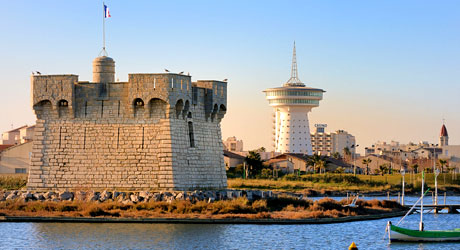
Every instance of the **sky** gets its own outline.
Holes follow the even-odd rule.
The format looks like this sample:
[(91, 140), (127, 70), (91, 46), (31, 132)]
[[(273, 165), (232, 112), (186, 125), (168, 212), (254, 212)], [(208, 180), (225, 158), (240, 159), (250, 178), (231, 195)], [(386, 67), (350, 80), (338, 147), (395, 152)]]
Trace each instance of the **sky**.
[[(272, 111), (262, 91), (267, 88), (280, 86), (289, 79), (292, 56), (292, 45), (296, 41), (299, 78), (309, 87), (321, 88), (326, 91), (320, 105), (310, 113), (310, 127), (317, 123), (328, 124), (327, 132), (344, 129), (355, 136), (360, 147), (358, 152), (378, 141), (398, 141), (402, 143), (424, 141), (437, 142), (443, 118), (448, 130), (451, 144), (460, 144), (460, 1), (454, 1), (266, 1), (138, 1), (106, 0), (112, 17), (106, 20), (107, 52), (116, 62), (116, 78), (126, 82), (129, 73), (159, 73), (166, 68), (174, 72), (190, 72), (194, 81), (200, 79), (228, 79), (228, 111), (222, 122), (223, 140), (232, 135), (243, 140), (245, 151), (263, 146), (272, 150)], [(92, 80), (91, 62), (102, 49), (102, 2), (93, 0), (65, 1), (52, 0), (46, 1), (2, 0), (0, 11), (0, 116), (0, 132), (26, 124), (34, 124), (35, 118), (30, 101), (30, 75), (33, 70), (46, 74), (77, 74), (82, 81)]]

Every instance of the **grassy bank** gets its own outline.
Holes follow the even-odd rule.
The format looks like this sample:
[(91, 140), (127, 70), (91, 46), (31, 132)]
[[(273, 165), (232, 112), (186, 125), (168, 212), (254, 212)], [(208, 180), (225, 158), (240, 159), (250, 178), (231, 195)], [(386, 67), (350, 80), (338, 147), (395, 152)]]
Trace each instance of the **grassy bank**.
[[(287, 175), (282, 178), (276, 179), (243, 179), (239, 178), (233, 179), (228, 179), (228, 184), (229, 188), (240, 189), (254, 189), (269, 190), (292, 191), (300, 191), (308, 189), (319, 191), (354, 191), (367, 192), (390, 191), (401, 191), (402, 177), (400, 174), (386, 175), (360, 175), (354, 176), (351, 174), (308, 174), (299, 176), (291, 175)], [(438, 176), (438, 188), (442, 191), (449, 190), (458, 192), (460, 189), (460, 178), (456, 179), (450, 174), (442, 174)], [(413, 174), (415, 175), (406, 174), (405, 179), (405, 188), (406, 192), (418, 192), (421, 187), (421, 174)], [(425, 181), (429, 187), (434, 187), (434, 174), (426, 174)]]
[(338, 201), (328, 198), (324, 198), (314, 202), (310, 200), (299, 200), (285, 197), (275, 199), (248, 201), (245, 197), (232, 200), (225, 200), (209, 203), (202, 201), (194, 203), (187, 201), (159, 202), (152, 202), (133, 204), (124, 204), (116, 202), (106, 202), (102, 203), (69, 201), (59, 202), (43, 202), (35, 201), (31, 202), (13, 201), (0, 202), (0, 216), (21, 216), (44, 217), (106, 217), (129, 218), (209, 218), (215, 219), (224, 218), (237, 218), (260, 219), (268, 218), (277, 219), (335, 218), (341, 217), (395, 212), (404, 210), (399, 204), (393, 201), (380, 201), (376, 200), (368, 201), (361, 200), (357, 202), (358, 207), (344, 207), (346, 200)]
[(0, 190), (18, 190), (25, 187), (27, 183), (27, 174), (0, 174)]

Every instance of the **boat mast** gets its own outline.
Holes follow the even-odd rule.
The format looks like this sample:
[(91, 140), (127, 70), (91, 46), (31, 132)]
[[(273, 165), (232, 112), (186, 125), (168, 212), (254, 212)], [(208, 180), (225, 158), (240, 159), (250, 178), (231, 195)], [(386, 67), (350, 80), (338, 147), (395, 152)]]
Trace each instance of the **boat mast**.
[(423, 205), (424, 189), (424, 171), (422, 171), (422, 186), (421, 193), (422, 195), (420, 211), (420, 218), (419, 231), (424, 231), (423, 220)]

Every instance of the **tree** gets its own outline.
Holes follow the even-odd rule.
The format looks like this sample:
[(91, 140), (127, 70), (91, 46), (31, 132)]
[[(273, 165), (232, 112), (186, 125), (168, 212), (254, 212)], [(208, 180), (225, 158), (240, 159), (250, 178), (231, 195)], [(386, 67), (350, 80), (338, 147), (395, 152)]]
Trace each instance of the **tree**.
[(414, 172), (414, 173), (418, 173), (418, 166), (419, 168), (418, 164), (414, 164), (411, 166)]
[(338, 160), (341, 159), (341, 156), (339, 152), (334, 152), (332, 155), (333, 158)]
[[(308, 166), (313, 166), (313, 168), (315, 171), (315, 173), (318, 168), (317, 165), (322, 161), (322, 157), (320, 155), (316, 154), (315, 154), (313, 155), (312, 156), (308, 158), (307, 163)], [(323, 165), (326, 163), (322, 163)]]
[(254, 177), (256, 175), (262, 170), (263, 166), (260, 154), (256, 151), (254, 150), (248, 152), (248, 156), (245, 157), (245, 160), (247, 164), (248, 168), (249, 175)]
[(348, 147), (344, 147), (346, 148), (343, 148), (343, 155), (346, 160), (348, 159), (349, 161), (351, 154), (351, 152), (349, 148)]
[(341, 167), (339, 167), (336, 169), (336, 173), (337, 173), (341, 174), (345, 172), (345, 168)]
[(389, 169), (387, 165), (388, 164), (383, 164), (379, 166), (380, 171), (382, 175), (382, 176), (387, 173)]
[(441, 169), (441, 173), (444, 173), (444, 166), (448, 165), (447, 164), (447, 160), (441, 159), (439, 159), (439, 164)]
[(320, 160), (316, 163), (316, 167), (319, 171), (319, 173), (322, 173), (322, 171), (325, 167), (326, 162), (324, 160)]
[(367, 159), (363, 159), (362, 162), (365, 166), (366, 164), (366, 174), (369, 175), (369, 165), (372, 161), (372, 159), (368, 158)]

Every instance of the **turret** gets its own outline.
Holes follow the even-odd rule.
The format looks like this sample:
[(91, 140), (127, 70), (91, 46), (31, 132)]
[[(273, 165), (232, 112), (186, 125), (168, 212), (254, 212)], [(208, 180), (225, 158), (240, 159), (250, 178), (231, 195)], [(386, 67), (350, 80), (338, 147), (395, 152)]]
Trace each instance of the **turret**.
[(102, 56), (94, 59), (93, 64), (93, 82), (96, 83), (108, 83), (115, 82), (115, 61), (111, 58), (106, 56)]

